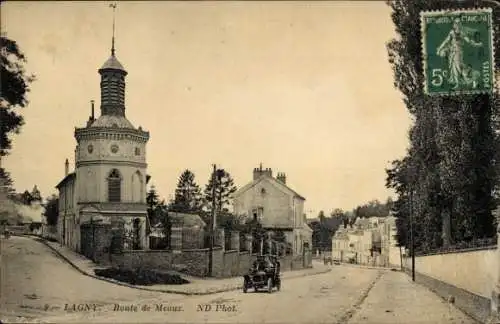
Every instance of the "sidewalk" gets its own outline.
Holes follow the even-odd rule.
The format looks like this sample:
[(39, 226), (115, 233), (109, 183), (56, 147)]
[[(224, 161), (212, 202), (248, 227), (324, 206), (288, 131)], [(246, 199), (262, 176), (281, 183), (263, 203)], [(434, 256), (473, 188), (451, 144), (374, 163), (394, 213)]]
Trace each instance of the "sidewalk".
[[(104, 268), (97, 265), (90, 260), (66, 247), (60, 245), (59, 243), (47, 241), (37, 237), (32, 238), (44, 244), (50, 248), (82, 274), (101, 280), (119, 285), (141, 290), (188, 295), (205, 295), (242, 289), (242, 277), (235, 277), (222, 279), (206, 278), (201, 278), (181, 275), (191, 282), (189, 284), (179, 285), (163, 285), (143, 286), (133, 285), (117, 281), (113, 279), (106, 278), (95, 275), (94, 270)], [(315, 262), (314, 268), (282, 272), (282, 279), (289, 279), (319, 274), (325, 273), (332, 270), (328, 267)]]
[(417, 323), (462, 323), (471, 324), (476, 322), (455, 307), (424, 287), (411, 281), (411, 277), (402, 272), (387, 271), (383, 274), (379, 281), (375, 284), (362, 303), (354, 310), (354, 314), (348, 322), (352, 324), (363, 323), (406, 323), (410, 324)]

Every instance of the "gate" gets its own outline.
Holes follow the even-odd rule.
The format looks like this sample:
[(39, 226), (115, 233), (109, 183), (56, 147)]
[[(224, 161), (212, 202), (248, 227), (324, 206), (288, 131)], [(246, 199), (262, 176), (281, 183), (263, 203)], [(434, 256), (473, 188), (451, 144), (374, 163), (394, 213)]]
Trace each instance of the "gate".
[(81, 250), (83, 255), (88, 258), (92, 260), (94, 260), (94, 256), (95, 244), (93, 226), (89, 224), (83, 224), (80, 226), (81, 236)]

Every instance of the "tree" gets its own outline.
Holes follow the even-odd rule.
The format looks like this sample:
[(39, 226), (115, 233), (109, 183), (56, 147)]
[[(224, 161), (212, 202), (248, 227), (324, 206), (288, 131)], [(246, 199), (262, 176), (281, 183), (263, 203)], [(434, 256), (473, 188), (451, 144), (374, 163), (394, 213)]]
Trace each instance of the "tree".
[(195, 175), (189, 170), (185, 170), (181, 175), (178, 182), (174, 200), (170, 205), (169, 210), (176, 212), (187, 213), (199, 213), (203, 206), (202, 195), (199, 187), (195, 181)]
[(21, 195), (20, 197), (21, 201), (22, 204), (27, 205), (31, 205), (31, 204), (35, 199), (32, 195), (28, 190), (25, 190)]
[(59, 199), (57, 195), (52, 195), (46, 199), (44, 215), (46, 219), (47, 225), (53, 226), (58, 224), (57, 223), (59, 214)]
[(168, 208), (163, 198), (161, 201), (159, 196), (154, 185), (152, 185), (146, 196), (147, 209), (148, 219), (147, 232), (149, 235), (152, 226), (159, 225), (163, 228), (163, 232), (165, 235), (165, 246), (170, 247), (171, 228), (172, 226), (170, 218), (168, 214)]
[(36, 185), (35, 185), (31, 193), (30, 193), (32, 197), (32, 202), (33, 202), (37, 201), (41, 203), (42, 201), (41, 194)]
[(212, 206), (214, 199), (212, 190), (214, 186), (214, 177), (215, 179), (215, 200), (216, 212), (218, 213), (222, 212), (223, 208), (229, 205), (233, 194), (235, 193), (237, 189), (231, 176), (228, 172), (223, 169), (219, 169), (215, 171), (215, 178), (213, 172), (208, 183), (205, 188), (205, 201), (207, 205), (207, 209), (210, 211), (212, 210)]
[(13, 188), (13, 182), (11, 178), (10, 173), (5, 170), (5, 169), (0, 167), (0, 191), (8, 197), (15, 193), (15, 191)]
[(149, 222), (151, 225), (155, 225), (161, 222), (161, 221), (164, 216), (163, 214), (166, 213), (167, 208), (164, 200), (160, 200), (159, 196), (156, 190), (155, 186), (151, 186), (151, 187), (146, 196), (147, 210)]
[[(399, 36), (388, 43), (389, 61), (392, 65), (395, 79), (395, 86), (402, 92), (406, 106), (414, 121), (409, 133), (410, 147), (404, 158), (393, 162), (392, 168), (387, 170), (387, 185), (397, 191), (398, 197), (393, 204), (393, 211), (397, 217), (398, 237), (399, 244), (407, 244), (406, 233), (409, 224), (410, 206), (412, 210), (416, 248), (426, 249), (449, 245), (455, 242), (494, 235), (493, 217), (491, 211), (495, 206), (492, 194), (496, 179), (495, 154), (493, 148), (499, 144), (494, 131), (493, 116), (498, 113), (495, 109), (494, 101), (498, 100), (498, 94), (492, 99), (487, 95), (472, 95), (456, 97), (429, 97), (423, 93), (423, 68), (421, 56), (421, 29), (414, 26), (420, 26), (420, 11), (432, 10), (470, 8), (477, 6), (477, 1), (469, 0), (458, 2), (451, 1), (423, 0), (407, 1), (397, 0), (388, 3), (392, 10), (392, 18)], [(498, 11), (493, 16), (496, 21), (493, 26), (498, 30)], [(496, 53), (500, 43), (496, 42), (495, 47)]]
[(30, 90), (29, 85), (34, 80), (34, 76), (28, 76), (25, 71), (24, 66), (27, 62), (26, 58), (15, 41), (1, 35), (1, 75), (0, 79), (1, 83), (0, 102), (0, 156), (6, 156), (13, 145), (9, 135), (15, 133), (19, 133), (24, 121), (23, 117), (14, 109), (18, 108), (24, 108), (28, 103), (27, 94)]
[(345, 213), (342, 209), (338, 208), (337, 208), (333, 210), (330, 215), (331, 215), (332, 219), (334, 217), (341, 217), (341, 218), (343, 217)]
[[(355, 216), (364, 218), (367, 217), (385, 217), (389, 215), (390, 206), (375, 199), (365, 204), (355, 207)], [(392, 200), (388, 197), (388, 204), (392, 204)]]

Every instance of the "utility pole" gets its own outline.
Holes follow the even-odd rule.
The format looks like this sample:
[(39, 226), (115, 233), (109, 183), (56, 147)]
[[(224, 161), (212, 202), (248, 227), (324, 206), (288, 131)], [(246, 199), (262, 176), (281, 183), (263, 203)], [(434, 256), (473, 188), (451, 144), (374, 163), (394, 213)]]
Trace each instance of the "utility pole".
[(410, 184), (410, 191), (409, 208), (410, 228), (410, 247), (411, 251), (412, 271), (412, 281), (415, 281), (415, 244), (414, 235), (413, 214), (413, 188)]
[(215, 241), (216, 221), (216, 210), (215, 212), (216, 204), (215, 198), (216, 192), (216, 166), (214, 163), (213, 167), (212, 180), (212, 213), (210, 223), (211, 221), (209, 240), (210, 238), (209, 249), (209, 276), (212, 276), (213, 274), (212, 270), (213, 266), (213, 250)]

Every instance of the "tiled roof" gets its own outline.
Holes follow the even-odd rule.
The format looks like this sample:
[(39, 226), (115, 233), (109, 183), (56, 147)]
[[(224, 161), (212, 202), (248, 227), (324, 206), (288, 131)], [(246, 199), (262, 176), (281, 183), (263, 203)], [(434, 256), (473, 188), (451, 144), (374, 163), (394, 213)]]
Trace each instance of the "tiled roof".
[(111, 127), (124, 128), (129, 128), (134, 129), (134, 127), (131, 122), (127, 120), (124, 116), (108, 115), (102, 115), (94, 121), (90, 126), (91, 127), (108, 127), (113, 128)]
[(291, 193), (297, 197), (303, 200), (306, 200), (303, 196), (299, 194), (285, 184), (272, 177), (265, 174), (263, 174), (258, 178), (239, 189), (234, 195), (234, 197), (241, 195), (244, 192), (258, 184), (260, 182), (266, 179), (277, 185), (282, 188)]
[(113, 55), (108, 58), (108, 59), (103, 65), (101, 68), (102, 69), (112, 69), (125, 71), (125, 70), (123, 66), (117, 59), (115, 55)]
[(56, 186), (56, 188), (59, 188), (70, 179), (72, 179), (76, 177), (76, 173), (75, 172), (71, 172), (73, 173), (70, 173), (61, 180)]

